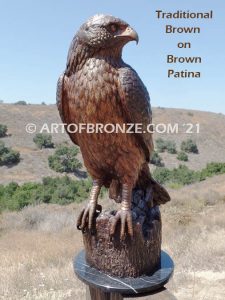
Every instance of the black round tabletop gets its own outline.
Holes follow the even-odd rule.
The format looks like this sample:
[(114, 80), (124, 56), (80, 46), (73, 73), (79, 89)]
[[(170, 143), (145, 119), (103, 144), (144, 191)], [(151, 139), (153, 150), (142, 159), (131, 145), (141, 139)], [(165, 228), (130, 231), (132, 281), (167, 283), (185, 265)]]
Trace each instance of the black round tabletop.
[(89, 266), (86, 261), (85, 256), (85, 251), (81, 251), (74, 259), (74, 270), (79, 279), (84, 282), (84, 283), (93, 287), (101, 289), (103, 291), (111, 293), (119, 293), (128, 295), (135, 295), (135, 294), (152, 292), (158, 290), (163, 287), (169, 280), (173, 273), (174, 268), (174, 264), (172, 260), (168, 254), (163, 251), (161, 253), (161, 264), (158, 270), (150, 276), (147, 275), (135, 278), (120, 278), (108, 275), (96, 269)]

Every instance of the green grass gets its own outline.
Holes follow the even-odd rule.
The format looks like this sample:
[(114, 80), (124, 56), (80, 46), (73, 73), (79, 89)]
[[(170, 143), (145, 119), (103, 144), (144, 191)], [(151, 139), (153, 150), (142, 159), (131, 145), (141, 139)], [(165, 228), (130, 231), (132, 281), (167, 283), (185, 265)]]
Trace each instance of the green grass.
[(171, 170), (167, 168), (156, 168), (153, 173), (153, 177), (159, 182), (162, 184), (166, 184), (170, 186), (179, 186), (188, 185), (193, 183), (202, 181), (209, 177), (215, 176), (216, 175), (225, 174), (225, 163), (219, 163), (213, 162), (208, 164), (207, 165), (204, 169), (200, 170), (202, 171), (197, 171), (191, 170), (186, 166), (185, 165), (181, 165), (177, 168), (175, 168)]

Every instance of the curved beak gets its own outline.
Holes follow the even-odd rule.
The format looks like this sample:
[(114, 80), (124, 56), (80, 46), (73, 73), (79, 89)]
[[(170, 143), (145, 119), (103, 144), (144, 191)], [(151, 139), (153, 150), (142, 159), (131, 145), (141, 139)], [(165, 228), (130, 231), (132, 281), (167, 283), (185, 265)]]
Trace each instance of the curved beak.
[(136, 31), (132, 28), (128, 26), (128, 27), (118, 35), (115, 37), (122, 37), (126, 38), (130, 41), (136, 41), (137, 45), (139, 41), (139, 37)]

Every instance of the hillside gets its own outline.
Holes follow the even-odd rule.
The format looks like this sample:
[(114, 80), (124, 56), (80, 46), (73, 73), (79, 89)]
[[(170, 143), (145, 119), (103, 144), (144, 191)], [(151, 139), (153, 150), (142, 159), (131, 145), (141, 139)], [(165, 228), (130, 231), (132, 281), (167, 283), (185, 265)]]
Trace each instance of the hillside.
[[(40, 181), (42, 177), (49, 176), (59, 176), (59, 174), (51, 170), (48, 166), (48, 156), (55, 151), (50, 149), (38, 150), (33, 142), (34, 134), (27, 134), (25, 128), (27, 123), (33, 123), (37, 125), (38, 132), (46, 122), (49, 126), (53, 123), (61, 123), (57, 109), (55, 105), (24, 105), (0, 104), (0, 124), (7, 124), (9, 136), (1, 139), (8, 146), (10, 146), (20, 151), (22, 160), (19, 164), (10, 168), (6, 167), (1, 167), (0, 183), (5, 184), (14, 181), (21, 183), (29, 181)], [(225, 146), (225, 115), (206, 112), (194, 111), (179, 109), (153, 108), (153, 124), (170, 123), (173, 127), (177, 122), (179, 126), (179, 134), (163, 134), (155, 133), (154, 139), (161, 137), (166, 139), (175, 141), (178, 149), (182, 141), (190, 137), (196, 141), (200, 152), (198, 155), (194, 154), (189, 154), (189, 161), (184, 163), (191, 169), (201, 169), (209, 162), (215, 161), (220, 162), (225, 162), (225, 156), (224, 152)], [(172, 168), (177, 166), (181, 163), (176, 159), (176, 155), (165, 153), (161, 154), (166, 167)], [(52, 135), (55, 144), (61, 143), (65, 141), (70, 142), (69, 138), (66, 133), (56, 133)], [(200, 123), (200, 134), (196, 133), (196, 127), (192, 135), (185, 133), (188, 127), (182, 125), (191, 123), (194, 124)], [(82, 160), (81, 154), (80, 159)]]
[[(74, 275), (71, 260), (83, 247), (81, 233), (76, 230), (76, 219), (84, 203), (73, 203), (65, 206), (61, 206), (54, 204), (44, 204), (25, 207), (19, 211), (3, 211), (0, 216), (0, 272), (1, 276), (0, 287), (0, 299), (20, 300), (27, 299), (85, 299), (85, 287)], [(225, 174), (219, 176), (215, 176), (204, 181), (174, 189), (168, 188), (172, 201), (161, 207), (163, 226), (163, 249), (169, 253), (175, 262), (175, 273), (167, 288), (170, 294), (162, 294), (151, 299), (173, 299), (172, 295), (181, 300), (223, 300), (225, 292), (225, 261), (224, 240)], [(55, 151), (51, 149), (38, 150), (33, 142), (34, 135), (26, 133), (25, 128), (27, 123), (36, 123), (38, 131), (46, 123), (61, 123), (57, 110), (55, 105), (28, 105), (24, 106), (0, 104), (0, 124), (7, 124), (9, 136), (1, 139), (9, 146), (20, 151), (22, 159), (19, 164), (10, 168), (0, 166), (0, 184), (4, 184), (14, 181), (21, 183), (29, 181), (40, 181), (43, 176), (62, 176), (48, 168), (48, 156)], [(154, 139), (161, 137), (176, 142), (178, 150), (182, 141), (190, 137), (197, 142), (199, 154), (190, 154), (188, 162), (182, 163), (193, 169), (198, 170), (204, 168), (207, 163), (212, 161), (225, 162), (225, 116), (221, 114), (175, 109), (154, 108), (153, 113), (153, 123), (178, 123), (181, 131), (177, 134), (155, 134)], [(177, 167), (180, 163), (174, 154), (161, 153), (166, 167), (170, 168)], [(186, 134), (182, 125), (190, 123), (201, 123), (200, 133)], [(67, 141), (71, 144), (66, 133), (53, 134), (53, 142), (57, 144)], [(105, 209), (115, 207), (105, 196), (100, 201)]]

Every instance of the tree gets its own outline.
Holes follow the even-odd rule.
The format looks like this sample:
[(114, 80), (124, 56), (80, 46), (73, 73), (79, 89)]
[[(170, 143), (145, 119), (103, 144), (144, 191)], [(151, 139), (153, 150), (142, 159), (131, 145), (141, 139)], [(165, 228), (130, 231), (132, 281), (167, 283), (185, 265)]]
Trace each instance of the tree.
[(182, 151), (178, 153), (177, 158), (178, 160), (182, 161), (186, 161), (187, 163), (188, 159), (188, 155), (184, 152)]
[(195, 143), (192, 139), (188, 139), (188, 140), (182, 142), (181, 145), (181, 150), (188, 153), (193, 153), (197, 154), (199, 153), (198, 148), (196, 142)]
[(39, 149), (46, 148), (54, 148), (54, 143), (52, 141), (52, 136), (49, 134), (38, 133), (38, 135), (37, 133), (33, 139), (33, 142), (36, 144)]
[(79, 152), (79, 148), (74, 146), (70, 147), (65, 145), (60, 145), (57, 150), (56, 150), (54, 155), (49, 156), (48, 160), (49, 162), (49, 167), (57, 172), (63, 173), (64, 172), (70, 173), (71, 172), (75, 172), (78, 170), (82, 168), (82, 166), (81, 162), (77, 159), (77, 155)]
[(7, 130), (8, 130), (6, 125), (0, 124), (0, 138), (3, 137), (5, 137), (7, 134)]
[(6, 165), (7, 166), (8, 166), (19, 163), (20, 161), (20, 154), (19, 152), (5, 146), (5, 145), (1, 140), (0, 142), (0, 166)]
[(159, 152), (154, 151), (151, 157), (150, 163), (159, 167), (160, 167), (164, 166), (164, 162), (163, 164), (161, 156), (157, 153)]

